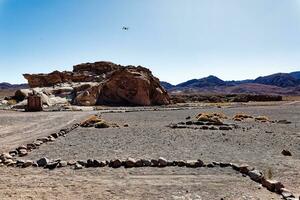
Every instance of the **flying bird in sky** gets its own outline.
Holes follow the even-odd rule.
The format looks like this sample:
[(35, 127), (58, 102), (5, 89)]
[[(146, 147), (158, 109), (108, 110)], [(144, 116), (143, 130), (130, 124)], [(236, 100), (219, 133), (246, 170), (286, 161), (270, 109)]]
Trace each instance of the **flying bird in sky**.
[(129, 27), (124, 26), (123, 25), (122, 30), (127, 31), (129, 30)]

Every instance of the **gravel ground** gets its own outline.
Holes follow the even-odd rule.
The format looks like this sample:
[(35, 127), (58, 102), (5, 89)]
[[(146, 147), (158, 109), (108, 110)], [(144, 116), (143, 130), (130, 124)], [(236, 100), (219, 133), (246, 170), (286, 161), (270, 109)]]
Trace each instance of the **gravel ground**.
[[(122, 113), (103, 113), (102, 116), (105, 120), (122, 125), (127, 122), (128, 127), (102, 129), (88, 128), (79, 128), (71, 132), (65, 138), (61, 137), (54, 142), (42, 146), (28, 155), (26, 159), (37, 159), (45, 156), (52, 159), (59, 158), (65, 160), (85, 160), (90, 158), (103, 160), (117, 158), (125, 159), (129, 157), (138, 158), (157, 158), (161, 156), (171, 160), (180, 159), (201, 159), (207, 162), (216, 161), (246, 163), (255, 166), (261, 170), (272, 170), (274, 178), (283, 182), (285, 186), (294, 192), (300, 194), (300, 134), (299, 129), (300, 123), (300, 106), (297, 102), (270, 106), (259, 106), (255, 105), (227, 108), (193, 109), (166, 111), (146, 111)], [(229, 170), (223, 169), (195, 169), (173, 168), (158, 169), (154, 168), (132, 169), (85, 169), (79, 172), (68, 169), (62, 169), (52, 172), (41, 170), (27, 169), (23, 171), (0, 168), (0, 174), (10, 174), (0, 181), (0, 193), (4, 194), (3, 198), (12, 195), (13, 199), (18, 199), (24, 192), (35, 199), (53, 199), (71, 199), (76, 196), (80, 199), (201, 199), (280, 199), (280, 197), (271, 193), (264, 189), (258, 189), (259, 185)], [(241, 128), (230, 131), (197, 130), (189, 129), (171, 129), (166, 125), (183, 121), (188, 116), (192, 117), (200, 112), (213, 111), (222, 112), (229, 116), (242, 112), (253, 115), (267, 115), (273, 120), (285, 119), (294, 122), (290, 125), (251, 122), (241, 122), (237, 123)], [(82, 119), (95, 112), (69, 113), (70, 116)], [(65, 117), (65, 113), (55, 120), (58, 125), (52, 128), (65, 125), (63, 120), (70, 121)], [(291, 150), (292, 154), (291, 158), (280, 155), (283, 149)], [(16, 194), (8, 191), (12, 188), (16, 188)], [(27, 187), (28, 182), (33, 184)], [(40, 186), (40, 189), (31, 189)], [(19, 181), (17, 177), (23, 177)], [(66, 196), (61, 198), (64, 192)]]
[(28, 143), (40, 137), (47, 136), (56, 131), (66, 126), (70, 126), (76, 121), (80, 120), (85, 117), (93, 113), (94, 112), (33, 112), (35, 113), (26, 112), (6, 111), (0, 110), (0, 152), (8, 151), (19, 146), (19, 145)]

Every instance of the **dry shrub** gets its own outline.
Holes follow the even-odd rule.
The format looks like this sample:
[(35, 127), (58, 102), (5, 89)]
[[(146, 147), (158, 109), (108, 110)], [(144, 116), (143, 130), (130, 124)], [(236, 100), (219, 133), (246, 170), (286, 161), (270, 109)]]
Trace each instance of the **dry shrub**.
[(265, 171), (264, 175), (266, 179), (271, 180), (273, 179), (273, 171), (271, 167), (270, 167)]
[(7, 101), (7, 105), (16, 105), (17, 103), (17, 101), (13, 99)]
[(109, 128), (110, 126), (107, 122), (103, 120), (103, 121), (98, 122), (93, 126), (96, 128)]
[(92, 115), (94, 116), (90, 116), (89, 118), (82, 122), (80, 124), (81, 127), (89, 127), (102, 128), (115, 127), (119, 127), (119, 125), (115, 123), (110, 123), (102, 119), (98, 116), (96, 115)]
[(93, 127), (95, 124), (103, 121), (99, 116), (95, 115), (94, 115), (92, 116), (91, 116), (87, 119), (80, 123), (80, 126), (85, 127)]
[(261, 122), (267, 122), (271, 120), (266, 116), (259, 116), (254, 118), (256, 119), (254, 120)]
[(197, 120), (199, 121), (208, 122), (212, 122), (220, 124), (223, 124), (222, 119), (227, 119), (227, 116), (225, 114), (221, 113), (211, 112), (213, 113), (199, 113), (196, 117)]
[(241, 113), (236, 114), (233, 118), (233, 120), (238, 121), (242, 121), (246, 119), (253, 119), (253, 116), (247, 114)]

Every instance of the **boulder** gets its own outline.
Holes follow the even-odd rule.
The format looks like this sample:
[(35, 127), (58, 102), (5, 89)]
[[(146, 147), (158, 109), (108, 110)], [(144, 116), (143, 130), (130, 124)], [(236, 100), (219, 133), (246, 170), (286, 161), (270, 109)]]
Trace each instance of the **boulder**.
[(116, 71), (112, 73), (110, 77), (103, 83), (98, 100), (98, 104), (113, 105), (139, 105), (143, 106), (156, 105), (164, 105), (170, 103), (170, 99), (167, 93), (160, 84), (159, 80), (152, 75), (151, 71), (145, 68), (141, 67), (127, 67)]

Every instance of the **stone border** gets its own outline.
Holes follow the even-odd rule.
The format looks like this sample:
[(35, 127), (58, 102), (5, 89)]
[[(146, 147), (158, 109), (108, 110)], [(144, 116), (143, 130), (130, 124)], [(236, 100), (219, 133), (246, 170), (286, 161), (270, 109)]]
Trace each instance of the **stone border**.
[(264, 176), (262, 172), (246, 164), (239, 165), (233, 163), (213, 162), (205, 164), (202, 160), (177, 160), (171, 161), (161, 157), (157, 159), (137, 159), (129, 158), (125, 160), (118, 159), (114, 159), (109, 161), (101, 161), (93, 159), (74, 161), (52, 160), (44, 157), (36, 161), (27, 160), (25, 161), (21, 160), (17, 160), (10, 162), (3, 162), (6, 166), (11, 167), (27, 168), (28, 167), (40, 167), (46, 169), (53, 170), (57, 168), (70, 167), (75, 170), (79, 170), (85, 168), (95, 168), (108, 167), (116, 169), (121, 167), (128, 168), (152, 167), (155, 168), (176, 167), (197, 168), (212, 168), (216, 167), (225, 168), (229, 167), (236, 171), (244, 176), (248, 176), (251, 180), (256, 182), (260, 184), (271, 192), (279, 194), (283, 199), (288, 200), (296, 200), (300, 198), (296, 198), (292, 192), (285, 188), (281, 182), (275, 180), (271, 180)]

